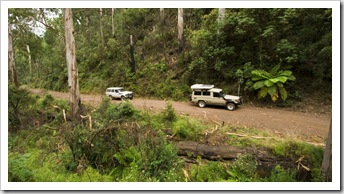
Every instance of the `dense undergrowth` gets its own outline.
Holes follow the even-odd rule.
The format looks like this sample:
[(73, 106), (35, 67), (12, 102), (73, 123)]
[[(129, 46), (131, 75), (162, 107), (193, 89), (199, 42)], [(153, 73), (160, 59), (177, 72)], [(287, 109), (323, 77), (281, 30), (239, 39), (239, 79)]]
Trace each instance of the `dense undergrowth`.
[[(93, 182), (123, 181), (128, 182), (217, 182), (228, 181), (251, 182), (267, 182), (321, 181), (320, 168), (324, 149), (320, 147), (292, 140), (281, 139), (255, 129), (242, 128), (228, 125), (222, 126), (211, 134), (222, 138), (218, 143), (240, 147), (256, 146), (269, 149), (274, 156), (281, 158), (282, 164), (276, 164), (268, 170), (263, 168), (264, 164), (259, 164), (254, 156), (246, 154), (239, 154), (236, 159), (231, 161), (219, 160), (212, 161), (201, 158), (187, 158), (178, 156), (178, 149), (174, 146), (173, 141), (190, 141), (205, 142), (206, 134), (215, 127), (214, 124), (207, 124), (187, 116), (177, 115), (171, 104), (167, 103), (165, 109), (158, 113), (154, 113), (147, 109), (135, 109), (129, 100), (114, 104), (108, 98), (104, 98), (99, 106), (83, 105), (83, 116), (79, 122), (70, 121), (68, 102), (52, 98), (49, 94), (39, 96), (30, 94), (27, 90), (9, 86), (8, 158), (8, 182)], [(274, 137), (267, 139), (251, 139), (247, 137), (239, 137), (226, 134), (234, 131), (242, 134)]]

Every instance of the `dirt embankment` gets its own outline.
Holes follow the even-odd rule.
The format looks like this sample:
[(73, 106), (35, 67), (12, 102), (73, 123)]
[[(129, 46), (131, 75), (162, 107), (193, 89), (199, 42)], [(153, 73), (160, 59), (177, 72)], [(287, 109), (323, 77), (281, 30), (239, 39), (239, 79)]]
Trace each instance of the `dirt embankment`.
[[(281, 137), (296, 139), (316, 143), (322, 143), (326, 140), (330, 125), (331, 115), (327, 114), (320, 114), (286, 110), (274, 108), (262, 108), (247, 104), (242, 105), (234, 111), (229, 111), (223, 107), (212, 107), (200, 108), (193, 104), (188, 102), (172, 102), (173, 106), (177, 113), (187, 115), (208, 121), (216, 123), (249, 127), (267, 131)], [(166, 107), (166, 101), (162, 100), (157, 100), (138, 98), (134, 98), (132, 101), (133, 105), (143, 108), (159, 111)], [(95, 104), (99, 104), (101, 101), (102, 95), (85, 95), (81, 94), (81, 101)], [(68, 99), (68, 93), (49, 91), (47, 92), (57, 98)], [(38, 94), (42, 94), (44, 90), (32, 89), (31, 92)], [(119, 103), (121, 100), (113, 100), (113, 103)]]

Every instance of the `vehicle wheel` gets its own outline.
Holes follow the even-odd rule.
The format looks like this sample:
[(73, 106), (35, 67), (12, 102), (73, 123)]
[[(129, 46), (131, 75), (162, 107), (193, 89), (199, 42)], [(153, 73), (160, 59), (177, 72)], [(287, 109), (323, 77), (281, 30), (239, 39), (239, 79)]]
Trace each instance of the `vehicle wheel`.
[(126, 97), (125, 96), (121, 96), (121, 100), (126, 100)]
[(198, 106), (202, 108), (204, 108), (206, 105), (207, 104), (203, 101), (198, 101)]
[(108, 96), (112, 99), (110, 100), (112, 100), (116, 99), (112, 96)]
[(234, 103), (229, 102), (229, 103), (226, 104), (227, 109), (231, 111), (235, 110), (236, 106)]

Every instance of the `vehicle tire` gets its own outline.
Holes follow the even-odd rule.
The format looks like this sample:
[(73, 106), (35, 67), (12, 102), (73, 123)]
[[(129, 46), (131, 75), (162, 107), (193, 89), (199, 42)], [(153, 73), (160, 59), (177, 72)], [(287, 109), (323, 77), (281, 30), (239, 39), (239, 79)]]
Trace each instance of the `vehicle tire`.
[(112, 100), (116, 99), (114, 97), (110, 95), (109, 98), (110, 96), (111, 100)]
[(198, 101), (198, 105), (200, 108), (204, 108), (206, 105), (206, 103), (205, 102), (201, 100), (202, 101)]
[(232, 111), (236, 109), (236, 105), (233, 103), (230, 102), (226, 104), (226, 108), (231, 111)]
[(125, 96), (121, 96), (121, 100), (126, 100), (126, 97)]

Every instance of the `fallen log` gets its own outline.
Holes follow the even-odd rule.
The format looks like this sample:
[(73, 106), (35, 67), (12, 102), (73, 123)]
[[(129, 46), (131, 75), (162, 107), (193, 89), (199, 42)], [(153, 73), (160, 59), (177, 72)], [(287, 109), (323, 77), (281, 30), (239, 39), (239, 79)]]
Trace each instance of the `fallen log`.
[(214, 160), (222, 159), (225, 160), (231, 160), (237, 158), (239, 154), (250, 154), (254, 156), (258, 161), (264, 161), (268, 162), (281, 160), (280, 159), (270, 154), (269, 150), (265, 148), (261, 148), (257, 149), (255, 146), (244, 148), (240, 148), (232, 146), (226, 145), (212, 146), (195, 142), (185, 141), (181, 141), (177, 142), (174, 142), (174, 144), (178, 149), (178, 155), (182, 156), (186, 156), (196, 158), (200, 156), (205, 159)]

